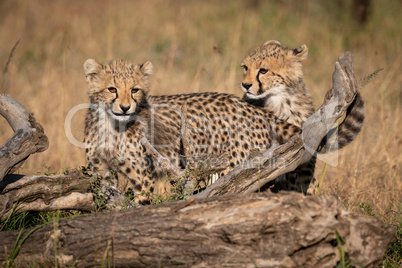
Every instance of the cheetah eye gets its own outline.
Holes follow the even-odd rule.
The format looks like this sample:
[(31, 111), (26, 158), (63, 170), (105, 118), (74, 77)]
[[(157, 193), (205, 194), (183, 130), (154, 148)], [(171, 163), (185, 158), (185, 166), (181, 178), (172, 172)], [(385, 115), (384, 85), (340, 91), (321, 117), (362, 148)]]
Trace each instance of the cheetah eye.
[(244, 65), (240, 66), (243, 67), (244, 71), (247, 71), (248, 69), (248, 67)]
[(258, 73), (265, 74), (268, 72), (268, 69), (262, 68), (258, 71), (260, 72)]
[(113, 93), (117, 93), (117, 89), (114, 87), (109, 87), (107, 88), (109, 92)]
[(132, 88), (131, 91), (132, 95), (133, 94), (137, 93), (140, 89), (138, 88)]

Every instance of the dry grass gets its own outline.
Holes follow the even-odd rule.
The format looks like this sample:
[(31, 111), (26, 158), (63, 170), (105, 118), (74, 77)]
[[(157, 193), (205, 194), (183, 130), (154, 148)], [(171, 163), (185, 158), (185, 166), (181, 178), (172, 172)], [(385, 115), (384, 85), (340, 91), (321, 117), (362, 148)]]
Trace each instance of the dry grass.
[[(275, 39), (291, 47), (297, 47), (304, 43), (309, 47), (309, 60), (305, 62), (305, 79), (317, 106), (321, 103), (325, 91), (331, 87), (334, 64), (339, 54), (351, 49), (354, 55), (356, 74), (362, 77), (381, 67), (385, 70), (363, 89), (362, 94), (366, 102), (367, 117), (363, 131), (355, 142), (339, 153), (338, 166), (325, 169), (322, 193), (337, 193), (350, 210), (355, 210), (357, 202), (371, 205), (375, 214), (385, 219), (391, 219), (392, 212), (401, 209), (402, 169), (401, 109), (402, 93), (401, 88), (402, 76), (399, 71), (402, 67), (400, 26), (402, 22), (400, 1), (373, 2), (372, 15), (367, 25), (361, 27), (355, 24), (346, 1), (311, 1), (307, 2), (263, 1), (257, 6), (246, 1), (98, 1), (20, 1), (6, 0), (0, 2), (0, 66), (5, 66), (10, 51), (17, 40), (21, 40), (8, 67), (8, 71), (1, 82), (4, 86), (0, 93), (7, 93), (25, 105), (43, 125), (50, 140), (50, 147), (46, 152), (31, 156), (20, 172), (25, 173), (43, 172), (46, 165), (58, 172), (64, 167), (77, 167), (85, 164), (84, 151), (72, 145), (65, 137), (64, 122), (67, 112), (76, 105), (87, 102), (86, 89), (82, 65), (87, 58), (95, 58), (101, 61), (117, 58), (124, 58), (136, 63), (151, 60), (155, 67), (152, 83), (153, 94), (166, 94), (205, 91), (229, 92), (241, 96), (240, 84), (242, 71), (239, 65), (250, 50), (267, 40)], [(82, 141), (84, 110), (73, 118), (73, 134)], [(5, 120), (0, 118), (0, 143), (4, 142), (12, 133)], [(322, 163), (318, 163), (317, 178), (322, 172)], [(336, 4), (344, 2), (343, 8)]]

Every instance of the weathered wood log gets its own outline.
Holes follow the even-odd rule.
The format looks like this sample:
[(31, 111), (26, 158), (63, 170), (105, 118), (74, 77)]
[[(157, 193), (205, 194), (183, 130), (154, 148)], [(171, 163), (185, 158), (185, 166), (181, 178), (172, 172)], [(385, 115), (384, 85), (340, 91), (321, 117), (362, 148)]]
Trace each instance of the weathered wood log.
[(218, 179), (215, 183), (202, 192), (196, 195), (197, 198), (204, 198), (210, 196), (217, 196), (230, 193), (247, 193), (254, 192), (264, 185), (272, 182), (281, 175), (288, 173), (296, 169), (300, 165), (309, 161), (330, 129), (345, 112), (356, 96), (358, 87), (353, 71), (352, 54), (349, 52), (341, 55), (335, 65), (335, 70), (333, 74), (333, 87), (326, 94), (322, 106), (311, 116), (303, 123), (302, 134), (300, 137), (294, 137), (286, 144), (279, 146), (274, 146), (262, 154), (250, 160), (223, 177)]
[[(57, 262), (59, 266), (98, 267), (105, 263), (118, 267), (152, 267), (156, 266), (213, 267), (227, 266), (238, 267), (334, 267), (340, 260), (340, 248), (344, 248), (347, 257), (357, 264), (367, 267), (376, 267), (394, 237), (394, 229), (374, 217), (352, 214), (343, 210), (340, 202), (333, 196), (306, 196), (296, 193), (286, 193), (276, 194), (262, 193), (264, 194), (230, 195), (200, 200), (196, 199), (154, 206), (150, 206), (123, 212), (111, 212), (82, 216), (70, 219), (63, 219), (56, 223), (41, 227), (30, 234), (22, 245), (15, 261), (17, 265), (25, 266), (34, 261), (40, 266), (52, 266)], [(0, 264), (9, 258), (20, 231), (0, 232)], [(336, 238), (336, 231), (341, 237), (343, 242), (339, 244)], [(21, 238), (32, 230), (22, 230)]]
[(28, 157), (29, 155), (37, 152), (41, 152), (47, 149), (49, 144), (48, 139), (44, 132), (43, 128), (40, 124), (36, 122), (34, 118), (24, 106), (9, 96), (7, 95), (0, 94), (0, 115), (6, 118), (6, 119), (15, 133), (0, 149), (0, 183), (6, 175), (11, 173), (17, 169)]
[(0, 184), (0, 220), (8, 217), (13, 211), (18, 210), (18, 214), (27, 211), (54, 211), (60, 209), (77, 209), (85, 211), (90, 211), (94, 209), (93, 195), (91, 191), (91, 183), (90, 178), (85, 176), (78, 171), (70, 170), (67, 175), (42, 176), (34, 176), (12, 175), (7, 176)]

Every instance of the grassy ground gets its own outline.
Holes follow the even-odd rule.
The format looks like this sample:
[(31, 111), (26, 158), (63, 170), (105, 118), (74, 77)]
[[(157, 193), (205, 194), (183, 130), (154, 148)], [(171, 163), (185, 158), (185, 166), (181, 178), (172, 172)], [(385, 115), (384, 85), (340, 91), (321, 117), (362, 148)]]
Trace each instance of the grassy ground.
[[(402, 95), (402, 76), (399, 71), (402, 66), (401, 1), (372, 1), (371, 15), (365, 25), (358, 24), (348, 1), (243, 1), (239, 0), (223, 1), (118, 1), (95, 0), (83, 1), (22, 1), (5, 0), (0, 2), (0, 66), (6, 66), (10, 52), (15, 43), (20, 40), (7, 69), (1, 70), (0, 93), (7, 93), (25, 105), (43, 126), (50, 140), (50, 148), (45, 152), (31, 157), (19, 172), (24, 173), (38, 173), (47, 169), (60, 170), (65, 167), (78, 167), (85, 164), (84, 151), (70, 143), (66, 137), (64, 122), (67, 114), (72, 107), (87, 102), (86, 87), (82, 65), (88, 57), (104, 61), (114, 58), (122, 58), (138, 63), (148, 60), (153, 61), (155, 74), (151, 77), (153, 94), (165, 94), (208, 91), (228, 92), (241, 96), (240, 84), (242, 77), (241, 62), (250, 50), (268, 40), (274, 39), (291, 48), (306, 44), (309, 48), (309, 57), (304, 66), (305, 80), (317, 106), (321, 104), (324, 92), (331, 87), (331, 75), (338, 55), (348, 50), (353, 51), (356, 76), (362, 77), (379, 68), (385, 68), (362, 92), (366, 105), (367, 115), (363, 131), (355, 142), (336, 155), (337, 166), (327, 166), (324, 172), (321, 193), (337, 194), (347, 209), (354, 212), (367, 211), (392, 224), (400, 226), (402, 205), (402, 153), (401, 119)], [(71, 131), (77, 139), (82, 141), (84, 110), (73, 116)], [(12, 133), (5, 120), (0, 117), (0, 143), (4, 142)], [(324, 164), (318, 160), (316, 176), (320, 179)]]

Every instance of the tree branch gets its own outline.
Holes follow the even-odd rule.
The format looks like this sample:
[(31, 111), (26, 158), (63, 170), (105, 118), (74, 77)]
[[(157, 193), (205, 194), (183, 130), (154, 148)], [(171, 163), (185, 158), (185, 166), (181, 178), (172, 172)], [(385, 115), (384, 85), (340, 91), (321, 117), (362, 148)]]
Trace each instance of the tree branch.
[(67, 175), (41, 176), (34, 176), (12, 175), (7, 176), (0, 184), (0, 219), (2, 220), (9, 216), (15, 209), (19, 213), (26, 211), (52, 211), (60, 209), (77, 209), (85, 211), (90, 211), (94, 209), (93, 195), (91, 191), (90, 183), (90, 179), (77, 171), (70, 170)]
[(35, 121), (34, 117), (26, 110), (24, 106), (9, 96), (0, 94), (0, 115), (6, 118), (6, 119), (15, 133), (0, 149), (0, 183), (5, 176), (15, 171), (27, 159), (29, 155), (37, 152), (41, 152), (47, 149), (49, 144), (47, 136), (44, 133), (43, 127)]

